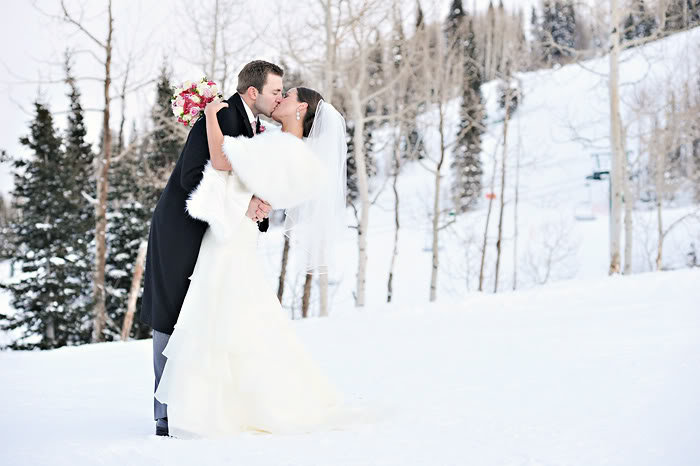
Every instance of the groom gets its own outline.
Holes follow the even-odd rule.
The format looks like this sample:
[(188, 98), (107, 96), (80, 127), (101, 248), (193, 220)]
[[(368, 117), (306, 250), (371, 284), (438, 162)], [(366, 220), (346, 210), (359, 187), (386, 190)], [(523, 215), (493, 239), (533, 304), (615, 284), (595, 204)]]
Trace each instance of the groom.
[[(185, 208), (186, 200), (202, 179), (204, 167), (210, 159), (204, 118), (200, 118), (194, 125), (189, 134), (183, 150), (153, 213), (150, 229), (140, 320), (153, 328), (153, 357), (156, 389), (159, 383), (166, 361), (162, 353), (173, 331), (189, 286), (189, 278), (193, 272), (207, 224), (194, 219), (187, 214)], [(225, 101), (230, 105), (217, 113), (218, 122), (224, 135), (253, 137), (260, 128), (259, 114), (269, 116), (282, 99), (283, 71), (278, 65), (259, 60), (246, 64), (239, 74), (237, 92)], [(259, 198), (252, 196), (246, 215), (258, 223), (259, 231), (267, 231), (270, 206)], [(156, 435), (168, 436), (167, 407), (154, 398), (154, 417), (156, 421)]]

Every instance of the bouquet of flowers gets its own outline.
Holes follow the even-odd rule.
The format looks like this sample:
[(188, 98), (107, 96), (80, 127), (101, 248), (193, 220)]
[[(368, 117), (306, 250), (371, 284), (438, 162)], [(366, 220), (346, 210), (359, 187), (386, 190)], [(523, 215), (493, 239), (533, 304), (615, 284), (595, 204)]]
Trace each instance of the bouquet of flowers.
[(192, 126), (202, 114), (207, 104), (215, 100), (223, 98), (215, 82), (209, 81), (206, 77), (202, 77), (200, 81), (186, 81), (178, 86), (173, 86), (174, 92), (171, 101), (171, 106), (173, 113), (177, 118), (177, 121), (188, 127)]

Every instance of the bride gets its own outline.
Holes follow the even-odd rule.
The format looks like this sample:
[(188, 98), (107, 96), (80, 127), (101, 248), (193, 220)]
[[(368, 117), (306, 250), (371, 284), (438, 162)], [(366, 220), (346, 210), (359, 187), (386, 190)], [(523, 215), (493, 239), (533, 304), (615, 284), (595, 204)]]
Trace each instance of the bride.
[[(223, 136), (215, 114), (228, 103), (211, 102), (205, 110), (208, 141), (211, 159), (204, 171), (202, 180), (187, 202), (187, 211), (193, 217), (208, 223), (190, 285), (174, 331), (164, 352), (167, 362), (155, 397), (167, 405), (170, 434), (181, 437), (214, 437), (246, 431), (289, 433), (334, 428), (348, 412), (341, 394), (322, 372), (298, 338), (292, 325), (264, 276), (264, 272), (256, 253), (258, 229), (255, 222), (245, 215), (250, 198), (255, 194), (277, 208), (287, 208), (285, 233), (295, 240), (296, 250), (302, 251), (306, 270), (327, 271), (332, 264), (332, 246), (342, 228), (345, 205), (345, 163), (347, 151), (344, 118), (315, 91), (304, 88), (290, 90), (271, 116), (282, 125), (282, 131), (265, 133), (252, 138)], [(219, 166), (230, 164), (231, 171), (215, 170), (212, 160)]]

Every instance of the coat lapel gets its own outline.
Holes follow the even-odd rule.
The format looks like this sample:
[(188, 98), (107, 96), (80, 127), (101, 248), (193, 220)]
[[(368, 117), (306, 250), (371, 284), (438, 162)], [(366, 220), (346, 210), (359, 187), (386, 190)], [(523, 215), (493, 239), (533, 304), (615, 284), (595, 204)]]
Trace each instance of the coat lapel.
[(241, 98), (239, 94), (235, 92), (227, 101), (228, 105), (229, 103), (229, 108), (236, 108), (234, 110), (243, 121), (243, 126), (245, 129), (247, 137), (253, 137), (253, 130), (251, 126)]

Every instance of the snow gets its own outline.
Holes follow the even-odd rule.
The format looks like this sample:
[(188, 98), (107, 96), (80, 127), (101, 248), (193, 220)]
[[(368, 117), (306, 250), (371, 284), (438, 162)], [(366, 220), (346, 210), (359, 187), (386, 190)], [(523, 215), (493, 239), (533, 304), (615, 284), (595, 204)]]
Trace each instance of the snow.
[(379, 422), (341, 431), (294, 436), (242, 435), (221, 441), (164, 439), (153, 436), (151, 341), (97, 344), (42, 352), (0, 352), (0, 368), (4, 382), (0, 387), (0, 437), (4, 446), (3, 465), (89, 465), (218, 464), (273, 465), (568, 465), (692, 465), (700, 463), (700, 311), (699, 268), (621, 277), (561, 282), (526, 291), (469, 295), (466, 299), (427, 306), (380, 305), (360, 311), (348, 308), (326, 319), (297, 320), (293, 324), (329, 376), (352, 397), (361, 397), (386, 407), (389, 413)]

